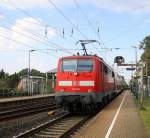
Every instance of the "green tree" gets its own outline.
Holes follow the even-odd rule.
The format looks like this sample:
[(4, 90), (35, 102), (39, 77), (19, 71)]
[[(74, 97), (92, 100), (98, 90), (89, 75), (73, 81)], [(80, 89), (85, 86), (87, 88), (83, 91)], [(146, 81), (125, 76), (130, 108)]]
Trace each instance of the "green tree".
[[(144, 50), (144, 51), (141, 57), (141, 60), (145, 62), (146, 64), (147, 70), (147, 75), (149, 75), (150, 77), (150, 34), (148, 37), (147, 35), (141, 43), (140, 41), (140, 48)], [(145, 70), (144, 68), (144, 75), (146, 72), (146, 70), (145, 72), (146, 68)]]
[[(148, 36), (146, 36), (140, 44), (140, 48), (144, 50), (143, 55), (142, 53), (141, 59), (146, 65), (143, 69), (143, 75), (150, 76), (150, 35)], [(144, 94), (145, 94), (144, 91), (144, 86), (142, 85), (141, 93), (140, 100), (140, 109), (145, 110), (144, 105)], [(142, 81), (144, 82), (142, 83), (147, 85), (147, 81)], [(146, 95), (147, 95), (149, 94), (147, 92), (149, 91), (146, 90), (145, 92), (147, 93)]]
[[(0, 71), (0, 88), (16, 88), (19, 83), (20, 79), (21, 76), (25, 76), (26, 75), (27, 77), (28, 73), (28, 69), (26, 68), (24, 69), (23, 69), (17, 73), (11, 74), (13, 75), (9, 75), (7, 72), (6, 74), (2, 68)], [(43, 73), (35, 69), (32, 69), (31, 71), (31, 75), (34, 76), (38, 76), (45, 77), (45, 73)]]
[(45, 76), (45, 74), (40, 72), (41, 71), (35, 70), (37, 69), (32, 69), (31, 71), (31, 75), (36, 76), (46, 77)]
[(7, 72), (6, 74), (2, 68), (0, 71), (0, 88), (8, 88), (7, 80), (9, 75)]
[(13, 74), (9, 76), (7, 81), (9, 88), (16, 88), (16, 87), (18, 84), (20, 80), (20, 76), (16, 73)]
[(0, 72), (0, 79), (4, 79), (5, 77), (5, 73), (3, 69), (1, 69)]
[[(31, 69), (31, 74), (30, 75), (34, 76), (38, 76), (45, 77), (45, 73), (43, 73), (35, 69)], [(26, 68), (27, 69), (22, 69), (21, 71), (17, 73), (19, 76), (23, 76), (28, 75), (28, 69)]]
[(23, 68), (20, 72), (16, 73), (20, 76), (23, 76), (28, 75), (28, 69), (26, 68), (24, 70)]

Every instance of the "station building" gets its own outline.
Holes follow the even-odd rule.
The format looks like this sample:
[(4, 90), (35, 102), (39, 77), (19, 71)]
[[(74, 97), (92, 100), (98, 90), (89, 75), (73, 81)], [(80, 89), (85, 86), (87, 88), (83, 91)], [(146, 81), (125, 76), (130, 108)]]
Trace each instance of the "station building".
[(20, 81), (18, 87), (17, 86), (18, 91), (23, 92), (28, 92), (29, 95), (40, 94), (42, 94), (44, 91), (44, 81), (43, 77), (35, 76), (30, 76), (30, 80), (28, 76), (22, 76)]

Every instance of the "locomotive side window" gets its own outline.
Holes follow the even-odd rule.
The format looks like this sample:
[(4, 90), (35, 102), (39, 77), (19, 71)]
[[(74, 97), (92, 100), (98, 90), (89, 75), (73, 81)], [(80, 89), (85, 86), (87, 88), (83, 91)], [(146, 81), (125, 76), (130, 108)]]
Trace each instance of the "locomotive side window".
[(112, 77), (112, 72), (108, 67), (108, 74), (111, 79)]
[(84, 72), (85, 71), (86, 72), (93, 71), (93, 60), (85, 59), (79, 59), (78, 62), (78, 72)]
[(75, 59), (64, 59), (62, 62), (61, 71), (66, 72), (76, 72), (77, 66), (77, 60)]
[(114, 72), (112, 72), (112, 77), (114, 77)]
[(106, 65), (103, 66), (104, 72), (106, 75), (108, 73), (108, 69)]

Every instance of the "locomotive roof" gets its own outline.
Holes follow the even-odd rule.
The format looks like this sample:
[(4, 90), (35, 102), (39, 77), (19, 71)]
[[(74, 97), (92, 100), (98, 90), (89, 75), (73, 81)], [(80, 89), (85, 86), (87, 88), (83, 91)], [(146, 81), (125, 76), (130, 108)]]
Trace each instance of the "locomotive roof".
[(98, 59), (102, 62), (110, 69), (113, 71), (114, 71), (111, 66), (110, 66), (103, 60), (104, 59), (96, 55), (85, 55), (87, 56), (83, 55), (74, 55), (72, 56), (68, 56), (60, 58), (61, 59), (81, 59), (79, 58), (88, 59), (93, 58), (94, 59)]
[(122, 76), (120, 75), (116, 72), (115, 72), (113, 68), (104, 61), (103, 58), (100, 57), (96, 55), (85, 55), (87, 56), (83, 55), (74, 55), (72, 56), (68, 56), (60, 58), (61, 59), (81, 59), (79, 58), (88, 59), (93, 58), (94, 59), (98, 59), (106, 65), (109, 69), (115, 73), (115, 75), (119, 76), (118, 77)]
[(71, 56), (61, 57), (64, 58), (86, 58), (97, 57), (99, 56), (89, 55), (84, 56), (86, 55), (73, 55)]

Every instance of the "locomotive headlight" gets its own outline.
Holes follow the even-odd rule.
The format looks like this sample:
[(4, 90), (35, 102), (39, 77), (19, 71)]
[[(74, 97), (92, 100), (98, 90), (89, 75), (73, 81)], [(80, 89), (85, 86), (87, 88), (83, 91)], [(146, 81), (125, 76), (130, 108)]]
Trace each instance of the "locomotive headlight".
[(80, 86), (95, 86), (95, 82), (92, 80), (82, 80), (84, 81), (80, 81)]

